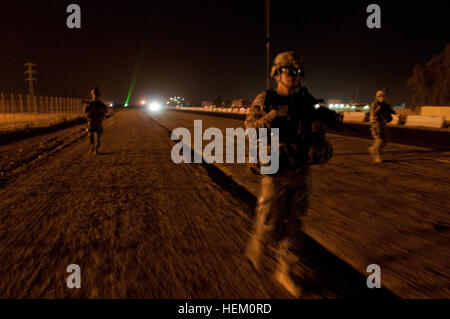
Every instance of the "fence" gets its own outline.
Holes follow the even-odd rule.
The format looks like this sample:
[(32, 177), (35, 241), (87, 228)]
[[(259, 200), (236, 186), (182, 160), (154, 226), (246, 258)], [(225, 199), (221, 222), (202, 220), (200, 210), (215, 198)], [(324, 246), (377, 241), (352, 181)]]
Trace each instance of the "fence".
[(5, 131), (29, 127), (44, 127), (73, 119), (82, 115), (84, 110), (81, 102), (82, 100), (78, 98), (58, 97), (27, 95), (8, 93), (4, 93), (0, 92), (0, 130)]

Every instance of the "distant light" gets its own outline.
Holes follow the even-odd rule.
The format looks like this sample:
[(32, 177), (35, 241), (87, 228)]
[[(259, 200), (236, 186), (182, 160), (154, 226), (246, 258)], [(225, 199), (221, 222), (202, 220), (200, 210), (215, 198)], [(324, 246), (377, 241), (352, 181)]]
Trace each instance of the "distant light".
[(128, 105), (128, 103), (125, 103), (124, 107), (127, 107)]
[(317, 109), (321, 106), (319, 104), (315, 104), (315, 108)]
[(112, 102), (111, 104), (109, 104), (110, 107), (114, 107), (113, 106)]
[(161, 109), (161, 107), (160, 103), (159, 103), (155, 101), (153, 103), (152, 101), (149, 105), (149, 107), (150, 111), (154, 111), (153, 112), (157, 111)]
[(143, 105), (144, 105), (148, 102), (145, 100), (141, 100), (140, 104)]
[(356, 109), (355, 105), (352, 105), (352, 108), (353, 110)]

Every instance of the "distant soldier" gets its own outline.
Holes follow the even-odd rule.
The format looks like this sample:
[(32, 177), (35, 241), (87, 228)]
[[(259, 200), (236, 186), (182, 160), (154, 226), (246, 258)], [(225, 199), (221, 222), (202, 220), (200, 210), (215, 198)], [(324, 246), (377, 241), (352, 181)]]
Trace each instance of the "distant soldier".
[(85, 112), (88, 123), (87, 124), (88, 135), (89, 135), (91, 146), (91, 152), (95, 152), (97, 155), (100, 144), (100, 138), (103, 131), (102, 123), (107, 111), (107, 106), (99, 100), (100, 93), (98, 88), (94, 88), (91, 92), (92, 101), (86, 102), (88, 104), (85, 109)]
[[(277, 80), (277, 90), (268, 90), (258, 95), (251, 106), (245, 122), (246, 128), (279, 128), (279, 171), (272, 175), (261, 175), (261, 188), (256, 210), (256, 217), (253, 233), (246, 247), (246, 256), (251, 262), (256, 271), (261, 272), (261, 260), (265, 246), (274, 241), (279, 243), (278, 262), (274, 278), (294, 296), (299, 298), (301, 290), (292, 276), (292, 267), (297, 261), (298, 248), (301, 244), (301, 218), (307, 211), (311, 188), (311, 180), (310, 165), (324, 163), (332, 157), (332, 147), (325, 139), (325, 134), (321, 123), (315, 120), (317, 99), (311, 96), (306, 88), (301, 86), (300, 80), (304, 72), (299, 56), (293, 51), (277, 54), (271, 70), (271, 76)], [(258, 171), (259, 166), (253, 168)]]
[(386, 145), (388, 137), (389, 137), (387, 129), (386, 124), (392, 121), (392, 115), (396, 114), (393, 110), (390, 105), (385, 102), (386, 98), (386, 89), (384, 89), (376, 92), (375, 100), (371, 103), (370, 107), (370, 111), (371, 133), (374, 139), (374, 143), (369, 149), (373, 159), (376, 162), (382, 162), (381, 156), (381, 152), (382, 148)]

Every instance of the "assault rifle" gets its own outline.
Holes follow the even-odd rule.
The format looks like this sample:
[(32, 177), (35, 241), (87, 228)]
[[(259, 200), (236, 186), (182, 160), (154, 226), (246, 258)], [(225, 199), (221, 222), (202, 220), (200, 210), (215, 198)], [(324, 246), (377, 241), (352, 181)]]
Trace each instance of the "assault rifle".
[[(356, 133), (361, 133), (361, 131), (351, 126), (347, 125), (343, 123), (343, 114), (340, 114), (323, 106), (319, 106), (314, 112), (314, 119), (321, 122), (325, 125), (334, 129), (340, 132), (344, 127), (347, 129)], [(315, 105), (320, 105), (320, 103), (323, 103), (323, 99), (317, 99)]]
[[(324, 124), (324, 125), (334, 129), (340, 131), (344, 128), (357, 133), (361, 133), (361, 131), (343, 123), (343, 115), (322, 106), (316, 107), (316, 105), (323, 103), (323, 99), (317, 99), (310, 95), (306, 88), (302, 88), (300, 92), (289, 97), (282, 97), (272, 90), (268, 90), (266, 94), (266, 99), (264, 104), (269, 108), (288, 108), (288, 116), (295, 118), (309, 118), (313, 121), (317, 120)], [(301, 105), (305, 105), (314, 106), (312, 110), (310, 107), (303, 108)]]

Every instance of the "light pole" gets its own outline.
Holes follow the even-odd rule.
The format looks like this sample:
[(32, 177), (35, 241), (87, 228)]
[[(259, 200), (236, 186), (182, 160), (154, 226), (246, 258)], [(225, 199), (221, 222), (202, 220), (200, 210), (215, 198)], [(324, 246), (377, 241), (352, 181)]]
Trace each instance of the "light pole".
[(265, 15), (266, 35), (265, 43), (266, 51), (266, 88), (270, 90), (270, 14), (269, 16), (270, 10), (270, 0), (265, 0)]

